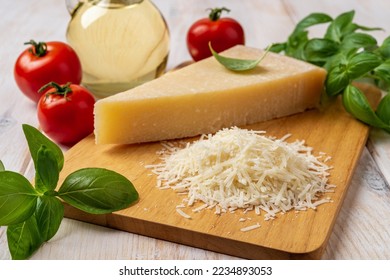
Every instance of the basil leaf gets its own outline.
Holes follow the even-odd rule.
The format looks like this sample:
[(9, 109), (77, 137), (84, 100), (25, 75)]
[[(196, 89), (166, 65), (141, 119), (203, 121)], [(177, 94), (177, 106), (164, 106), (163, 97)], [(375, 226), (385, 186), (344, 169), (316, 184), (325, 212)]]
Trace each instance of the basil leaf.
[(333, 21), (329, 15), (322, 13), (312, 13), (307, 16), (300, 21), (296, 26), (294, 30), (288, 39), (288, 42), (286, 50), (286, 54), (294, 57), (298, 59), (305, 60), (304, 52), (303, 51), (305, 44), (309, 41), (308, 37), (308, 33), (306, 29), (312, 26), (325, 23)]
[(347, 70), (349, 75), (351, 79), (357, 79), (373, 70), (382, 63), (382, 60), (376, 55), (372, 53), (368, 52), (362, 52), (354, 55), (350, 58), (348, 63)]
[(387, 83), (390, 84), (390, 59), (388, 59), (380, 65), (374, 69), (374, 76), (375, 76), (383, 80)]
[(329, 72), (334, 68), (341, 65), (347, 65), (348, 62), (347, 55), (348, 54), (339, 52), (334, 55), (328, 58), (328, 59), (324, 65), (322, 67), (324, 68)]
[(30, 217), (34, 213), (36, 206), (38, 194), (27, 179), (20, 174), (10, 171), (2, 171), (0, 174), (0, 225), (7, 225), (16, 224), (24, 221)]
[(316, 25), (325, 23), (330, 22), (333, 20), (329, 15), (322, 13), (312, 13), (307, 16), (297, 23), (295, 30), (293, 31), (293, 35), (306, 29), (309, 27)]
[(43, 144), (38, 151), (36, 167), (36, 189), (42, 193), (55, 189), (57, 185), (59, 177), (59, 172), (58, 167), (57, 160), (54, 153), (50, 150), (46, 148)]
[(274, 43), (274, 45), (273, 43), (269, 49), (269, 51), (276, 53), (279, 53), (285, 51), (287, 46), (287, 43)]
[(295, 28), (291, 34), (288, 38), (287, 42), (275, 44), (271, 46), (270, 51), (280, 53), (278, 52), (285, 51), (286, 55), (294, 57), (298, 59), (305, 60), (303, 48), (308, 41), (308, 33), (306, 29), (317, 24), (321, 24), (332, 21), (331, 17), (323, 13), (312, 13), (303, 19), (297, 24)]
[(220, 55), (212, 49), (211, 42), (209, 42), (209, 47), (214, 57), (215, 57), (217, 61), (228, 69), (234, 71), (245, 71), (250, 70), (254, 68), (264, 59), (267, 54), (269, 50), (268, 48), (265, 52), (259, 59), (255, 60), (238, 59), (234, 58), (226, 57)]
[(41, 145), (45, 145), (47, 149), (51, 150), (55, 156), (57, 160), (58, 170), (61, 171), (63, 167), (64, 161), (63, 153), (59, 147), (53, 142), (45, 136), (37, 129), (27, 124), (23, 124), (23, 130), (28, 143), (32, 159), (33, 159), (35, 167), (37, 163), (38, 151), (40, 149)]
[(51, 196), (43, 196), (39, 198), (36, 213), (35, 212), (38, 227), (43, 241), (48, 241), (56, 234), (58, 230), (64, 215), (64, 207), (58, 198)]
[(2, 161), (0, 159), (0, 172), (3, 171), (5, 171), (5, 167)]
[(42, 245), (43, 241), (40, 235), (36, 219), (33, 214), (30, 218), (23, 222), (18, 224), (8, 226), (7, 231), (7, 237), (9, 250), (11, 254), (12, 259), (17, 260), (21, 260), (29, 258), (38, 248)]
[(348, 11), (350, 12), (343, 13), (336, 17), (333, 21), (328, 27), (325, 34), (325, 39), (328, 39), (336, 42), (341, 43), (343, 37), (348, 34), (352, 32), (353, 32), (353, 28), (351, 28), (352, 21), (354, 17), (355, 13), (355, 11)]
[(58, 196), (74, 207), (89, 213), (96, 214), (101, 214), (110, 213), (127, 207), (138, 199), (138, 194), (133, 185), (127, 178), (113, 171), (99, 168), (85, 168), (74, 172), (67, 177), (58, 191)]
[(390, 58), (390, 36), (384, 40), (382, 44), (377, 50), (381, 55), (384, 59), (386, 59)]
[(390, 94), (388, 94), (383, 97), (378, 106), (376, 112), (377, 116), (386, 124), (389, 126), (390, 126)]
[(321, 62), (323, 65), (329, 58), (337, 53), (339, 48), (339, 44), (327, 39), (312, 39), (307, 42), (304, 49), (306, 59), (310, 62)]
[(347, 66), (343, 64), (339, 64), (331, 69), (326, 78), (325, 85), (327, 94), (330, 96), (334, 96), (341, 93), (348, 85), (350, 83), (350, 79), (346, 70)]
[(340, 51), (344, 51), (357, 50), (361, 48), (367, 49), (371, 49), (377, 46), (377, 40), (372, 36), (368, 34), (362, 33), (353, 33), (346, 35), (343, 39), (340, 47)]
[(374, 127), (385, 129), (390, 131), (390, 126), (385, 124), (375, 113), (371, 107), (365, 95), (361, 91), (361, 90), (356, 87), (352, 85), (348, 85), (345, 90), (342, 98), (345, 109), (352, 115), (361, 121)]

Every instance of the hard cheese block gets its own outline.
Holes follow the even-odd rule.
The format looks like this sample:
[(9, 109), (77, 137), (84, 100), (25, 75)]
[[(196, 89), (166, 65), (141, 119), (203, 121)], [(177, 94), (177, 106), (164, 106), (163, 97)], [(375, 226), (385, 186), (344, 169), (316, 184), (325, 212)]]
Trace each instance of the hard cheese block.
[[(157, 79), (132, 89), (98, 101), (95, 106), (95, 130), (96, 144), (127, 144), (181, 138), (216, 132), (222, 128), (226, 127), (246, 125), (294, 114), (318, 106), (323, 89), (326, 72), (322, 68), (278, 54), (269, 53), (261, 63), (255, 69), (241, 72), (234, 72), (227, 69), (216, 61), (213, 56), (176, 71), (167, 74)], [(257, 59), (263, 54), (262, 50), (241, 46), (237, 46), (221, 53), (222, 55), (242, 59)]]

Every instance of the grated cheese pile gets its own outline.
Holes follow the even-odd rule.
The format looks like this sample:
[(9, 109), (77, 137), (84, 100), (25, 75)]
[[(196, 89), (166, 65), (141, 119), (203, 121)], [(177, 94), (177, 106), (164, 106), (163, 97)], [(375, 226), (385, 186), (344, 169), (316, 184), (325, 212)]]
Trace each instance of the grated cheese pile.
[(246, 211), (254, 210), (259, 215), (261, 210), (265, 211), (265, 219), (273, 219), (277, 213), (293, 210), (305, 210), (309, 208), (315, 209), (319, 205), (331, 200), (327, 198), (319, 198), (326, 192), (330, 192), (333, 187), (327, 183), (330, 169), (325, 163), (320, 161), (323, 154), (317, 157), (311, 154), (312, 148), (305, 146), (303, 141), (296, 141), (290, 144), (285, 141), (290, 135), (277, 139), (264, 136), (265, 132), (234, 128), (220, 130), (214, 135), (204, 135), (197, 141), (179, 145), (166, 142), (161, 143), (166, 147), (160, 152), (163, 161), (159, 164), (147, 166), (157, 175), (157, 186), (164, 189), (171, 188), (182, 194), (187, 194), (186, 204), (192, 206), (199, 201), (205, 203), (200, 208), (215, 208), (215, 214), (242, 208)]

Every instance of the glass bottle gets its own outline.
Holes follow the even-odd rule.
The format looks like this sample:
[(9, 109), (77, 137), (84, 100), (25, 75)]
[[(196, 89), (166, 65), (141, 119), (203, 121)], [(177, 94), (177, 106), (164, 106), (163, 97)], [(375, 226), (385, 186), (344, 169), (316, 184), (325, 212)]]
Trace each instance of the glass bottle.
[(79, 0), (76, 5), (72, 5), (72, 0), (66, 0), (72, 17), (68, 26), (66, 36), (68, 43), (74, 48), (80, 59), (83, 69), (83, 77), (82, 84), (90, 90), (98, 98), (102, 98), (134, 87), (158, 77), (165, 71), (169, 50), (169, 32), (165, 20), (157, 8), (148, 0)]

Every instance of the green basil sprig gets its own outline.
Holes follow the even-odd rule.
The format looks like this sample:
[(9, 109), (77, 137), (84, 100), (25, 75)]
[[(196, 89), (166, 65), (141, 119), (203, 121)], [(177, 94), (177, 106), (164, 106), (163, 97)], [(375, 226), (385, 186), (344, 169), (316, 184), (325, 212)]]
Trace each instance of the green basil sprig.
[(23, 125), (23, 129), (35, 167), (35, 188), (23, 175), (10, 171), (6, 171), (2, 162), (0, 160), (0, 226), (8, 226), (7, 231), (8, 246), (13, 259), (27, 259), (45, 242), (50, 240), (57, 232), (64, 216), (64, 207), (60, 199), (81, 210), (93, 214), (100, 214), (109, 213), (129, 207), (133, 203), (138, 200), (138, 193), (131, 182), (125, 177), (113, 171), (101, 168), (85, 168), (69, 174), (60, 187), (56, 190), (59, 178), (59, 174), (64, 164), (64, 159), (61, 149), (54, 143), (32, 126)]
[[(372, 35), (364, 32), (383, 29), (376, 27), (366, 27), (353, 22), (355, 11), (350, 11), (341, 14), (333, 19), (328, 15), (321, 13), (313, 13), (301, 20), (285, 42), (273, 44), (269, 50), (277, 53), (282, 52), (289, 56), (323, 67), (328, 71), (325, 86), (327, 95), (332, 96), (342, 95), (344, 106), (348, 112), (366, 124), (389, 131), (390, 107), (389, 93), (382, 99), (376, 111), (369, 104), (361, 91), (351, 84), (356, 80), (371, 80), (376, 85), (385, 91), (390, 89), (390, 37), (386, 38), (380, 46)], [(319, 24), (328, 24), (323, 38), (309, 38), (309, 32), (308, 28)]]

